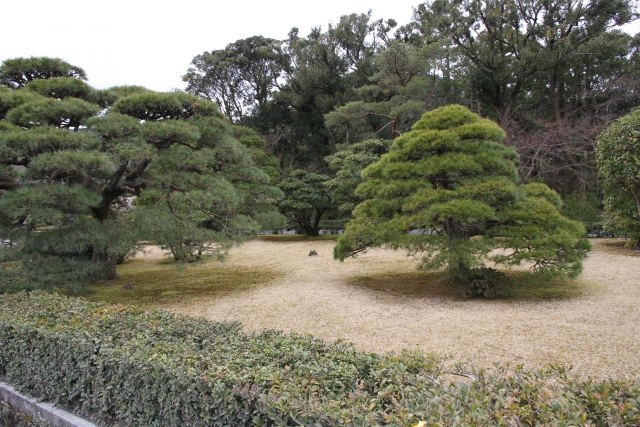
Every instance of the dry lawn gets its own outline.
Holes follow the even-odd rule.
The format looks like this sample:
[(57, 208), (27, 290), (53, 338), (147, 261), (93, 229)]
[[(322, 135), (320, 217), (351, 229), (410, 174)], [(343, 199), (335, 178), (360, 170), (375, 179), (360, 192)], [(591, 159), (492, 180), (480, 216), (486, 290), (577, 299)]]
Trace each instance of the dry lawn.
[[(585, 272), (572, 286), (570, 296), (544, 300), (463, 300), (446, 283), (441, 273), (427, 274), (414, 271), (418, 261), (399, 252), (377, 249), (341, 263), (332, 259), (333, 241), (280, 241), (273, 239), (249, 242), (233, 250), (226, 262), (218, 267), (236, 272), (268, 272), (269, 276), (259, 285), (246, 287), (239, 291), (185, 299), (176, 298), (162, 305), (173, 311), (214, 320), (240, 320), (248, 331), (272, 328), (311, 334), (328, 339), (343, 339), (354, 343), (358, 349), (383, 353), (405, 348), (451, 356), (457, 360), (488, 368), (497, 363), (523, 364), (532, 368), (549, 364), (573, 366), (573, 372), (582, 376), (628, 378), (640, 377), (640, 259), (634, 252), (620, 250), (617, 240), (594, 240), (594, 249), (585, 263)], [(158, 252), (142, 255), (138, 262), (158, 262)], [(126, 271), (121, 271), (122, 283), (128, 280)], [(316, 249), (319, 256), (308, 256), (310, 249)], [(180, 283), (174, 281), (174, 291), (180, 292)], [(143, 276), (136, 276), (135, 285)]]

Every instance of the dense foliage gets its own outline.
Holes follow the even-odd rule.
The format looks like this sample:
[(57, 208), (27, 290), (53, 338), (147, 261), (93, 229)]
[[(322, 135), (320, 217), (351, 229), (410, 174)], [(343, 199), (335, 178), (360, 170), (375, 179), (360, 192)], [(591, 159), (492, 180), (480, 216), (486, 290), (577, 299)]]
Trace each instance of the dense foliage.
[(607, 212), (607, 226), (610, 230), (630, 237), (628, 246), (635, 249), (640, 248), (640, 109), (637, 109), (630, 114), (616, 121), (603, 132), (598, 138), (597, 153), (596, 160), (604, 194), (604, 205)]
[(363, 181), (361, 173), (367, 166), (379, 160), (380, 155), (388, 151), (388, 145), (382, 141), (378, 140), (367, 140), (362, 142), (350, 145), (330, 156), (326, 159), (331, 169), (335, 171), (335, 177), (326, 182), (326, 185), (329, 189), (333, 202), (337, 205), (339, 210), (349, 214), (361, 200), (355, 194), (355, 190)]
[(326, 186), (329, 176), (307, 172), (303, 170), (295, 170), (285, 179), (279, 184), (279, 188), (283, 191), (283, 196), (280, 202), (280, 208), (285, 214), (289, 223), (303, 233), (310, 236), (318, 236), (320, 229), (320, 222), (325, 213), (335, 208), (335, 203), (333, 202), (329, 187)]
[[(140, 240), (152, 241), (171, 251), (176, 260), (194, 261), (205, 255), (220, 255), (245, 236), (282, 223), (282, 218), (271, 204), (282, 194), (269, 183), (274, 170), (264, 158), (261, 170), (252, 160), (259, 158), (259, 149), (249, 148), (234, 139), (231, 128), (211, 102), (182, 92), (158, 93), (138, 87), (119, 87), (99, 92), (75, 77), (79, 69), (63, 62), (44, 58), (6, 60), (0, 68), (5, 82), (14, 83), (0, 91), (5, 120), (0, 122), (0, 236), (3, 242), (0, 255), (4, 268), (0, 270), (0, 291), (30, 288), (79, 288), (92, 279), (114, 278), (116, 262), (124, 258)], [(58, 69), (69, 70), (62, 78), (52, 71), (51, 61)], [(49, 76), (49, 79), (33, 79), (32, 76)], [(22, 75), (15, 71), (19, 64)]]
[[(521, 425), (554, 425), (631, 426), (640, 423), (640, 383), (611, 380), (577, 380), (560, 367), (528, 372), (521, 368), (498, 367), (490, 372), (451, 364), (436, 358), (408, 352), (386, 356), (355, 351), (349, 344), (341, 342), (329, 343), (315, 338), (269, 330), (249, 335), (242, 333), (239, 323), (214, 323), (159, 311), (148, 312), (135, 308), (88, 303), (83, 300), (33, 293), (0, 296), (0, 374), (22, 392), (88, 413), (97, 414), (120, 426), (203, 426), (226, 425), (287, 426), (291, 425), (412, 426), (422, 419), (430, 426), (511, 426), (516, 421)], [(457, 375), (466, 381), (453, 382)]]
[[(513, 149), (500, 144), (505, 134), (496, 123), (479, 117), (462, 106), (451, 105), (425, 113), (409, 132), (395, 140), (388, 153), (363, 171), (366, 181), (357, 188), (356, 194), (365, 200), (354, 209), (354, 220), (349, 223), (335, 250), (335, 256), (342, 260), (374, 246), (389, 245), (407, 250), (411, 253), (424, 254), (422, 269), (448, 268), (451, 279), (465, 288), (468, 295), (492, 296), (496, 291), (491, 284), (498, 285), (499, 277), (495, 271), (483, 267), (487, 259), (509, 266), (531, 263), (534, 269), (546, 273), (563, 273), (573, 277), (581, 272), (583, 259), (589, 246), (588, 241), (579, 238), (585, 232), (581, 224), (567, 219), (558, 212), (561, 202), (558, 195), (543, 184), (520, 185), (516, 166), (517, 154)], [(407, 232), (421, 229), (423, 234), (411, 235)], [(497, 255), (494, 249), (504, 249)]]
[(636, 4), (630, 0), (600, 1), (578, 0), (527, 1), (432, 0), (416, 5), (412, 22), (399, 28), (393, 19), (373, 21), (370, 14), (343, 15), (336, 23), (314, 28), (306, 35), (294, 27), (286, 39), (277, 41), (256, 37), (239, 40), (220, 50), (196, 55), (186, 76), (189, 92), (214, 97), (235, 112), (228, 117), (254, 129), (267, 140), (266, 150), (278, 160), (281, 177), (297, 169), (330, 174), (326, 158), (345, 146), (371, 139), (389, 140), (404, 133), (425, 112), (446, 104), (460, 104), (498, 122), (506, 132), (506, 144), (515, 147), (520, 157), (518, 169), (524, 182), (543, 182), (563, 196), (575, 193), (584, 201), (596, 198), (600, 209), (601, 194), (595, 171), (595, 138), (605, 127), (640, 104), (640, 37), (627, 34), (619, 29), (637, 16)]

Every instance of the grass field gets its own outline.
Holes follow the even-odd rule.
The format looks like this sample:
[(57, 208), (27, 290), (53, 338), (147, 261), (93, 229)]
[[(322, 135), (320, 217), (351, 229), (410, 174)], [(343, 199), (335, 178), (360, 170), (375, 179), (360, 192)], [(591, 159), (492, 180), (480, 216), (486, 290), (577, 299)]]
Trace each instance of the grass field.
[[(517, 284), (511, 297), (492, 301), (463, 299), (456, 288), (449, 285), (441, 272), (427, 273), (416, 271), (418, 261), (399, 252), (377, 249), (341, 263), (331, 259), (335, 236), (313, 239), (290, 236), (265, 236), (233, 249), (224, 264), (212, 262), (176, 269), (170, 260), (154, 248), (119, 267), (120, 278), (110, 286), (96, 283), (88, 299), (137, 304), (147, 308), (161, 308), (214, 320), (241, 320), (247, 330), (273, 328), (312, 334), (329, 339), (345, 339), (354, 343), (359, 349), (384, 353), (406, 348), (452, 356), (458, 360), (488, 367), (496, 363), (509, 363), (537, 367), (548, 364), (573, 365), (575, 373), (585, 376), (626, 378), (640, 375), (640, 261), (636, 252), (623, 249), (620, 241), (613, 239), (593, 240), (594, 249), (585, 263), (585, 273), (577, 280), (542, 285), (520, 271), (510, 273)], [(308, 256), (310, 249), (315, 249), (319, 256)], [(132, 282), (132, 291), (122, 288)]]

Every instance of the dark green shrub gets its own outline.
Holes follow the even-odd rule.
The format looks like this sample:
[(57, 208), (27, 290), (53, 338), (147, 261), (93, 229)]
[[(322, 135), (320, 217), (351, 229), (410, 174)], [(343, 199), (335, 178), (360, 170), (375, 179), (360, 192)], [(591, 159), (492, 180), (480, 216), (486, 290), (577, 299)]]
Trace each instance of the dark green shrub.
[[(124, 306), (89, 303), (83, 300), (40, 293), (0, 295), (0, 374), (22, 392), (107, 418), (120, 426), (318, 426), (411, 426), (424, 419), (429, 426), (510, 425), (517, 419), (523, 425), (638, 425), (640, 421), (640, 382), (596, 381), (578, 381), (559, 368), (528, 372), (521, 368), (497, 367), (492, 374), (472, 368), (466, 372), (459, 366), (448, 367), (439, 359), (409, 352), (385, 356), (355, 351), (349, 344), (342, 342), (328, 343), (313, 337), (268, 330), (250, 335), (244, 334), (237, 322), (217, 323), (157, 311), (149, 312)], [(443, 380), (444, 373), (467, 376), (472, 379), (463, 383)]]

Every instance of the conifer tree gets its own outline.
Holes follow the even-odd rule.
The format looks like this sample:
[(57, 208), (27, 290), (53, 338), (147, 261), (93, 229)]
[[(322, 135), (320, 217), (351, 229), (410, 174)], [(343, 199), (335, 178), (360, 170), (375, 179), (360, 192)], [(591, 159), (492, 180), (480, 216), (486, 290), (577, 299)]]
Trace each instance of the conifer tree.
[[(589, 245), (581, 236), (584, 232), (583, 226), (562, 216), (559, 212), (561, 201), (558, 195), (543, 184), (520, 185), (516, 166), (517, 155), (514, 150), (501, 144), (505, 134), (496, 123), (479, 117), (462, 106), (452, 105), (425, 113), (409, 132), (395, 140), (389, 152), (362, 172), (366, 181), (358, 187), (356, 194), (364, 199), (354, 210), (354, 220), (349, 223), (335, 250), (335, 257), (342, 260), (372, 247), (385, 245), (423, 255), (421, 268), (430, 270), (446, 267), (451, 280), (462, 286), (468, 295), (494, 296), (500, 275), (494, 270), (485, 268), (485, 262), (489, 260), (508, 266), (530, 263), (533, 269), (541, 272), (566, 274), (573, 278), (580, 273)], [(423, 234), (409, 235), (409, 230), (423, 230)], [(504, 249), (496, 254), (494, 249)]]
[[(41, 72), (34, 66), (20, 81), (0, 91), (0, 105), (6, 108), (5, 120), (0, 122), (0, 234), (3, 244), (1, 250), (0, 290), (39, 288), (53, 289), (82, 287), (90, 279), (114, 278), (116, 262), (130, 252), (141, 239), (152, 241), (171, 251), (176, 259), (192, 261), (207, 255), (219, 255), (243, 237), (283, 220), (272, 205), (282, 193), (270, 184), (268, 175), (256, 167), (246, 148), (233, 138), (230, 127), (213, 103), (181, 92), (158, 93), (137, 87), (120, 87), (98, 92), (69, 72), (61, 76), (53, 74), (50, 79), (32, 79), (25, 76), (49, 76), (47, 69)], [(18, 73), (6, 73), (25, 61), (9, 60), (0, 67), (0, 75), (8, 78)], [(77, 67), (57, 63), (61, 69), (81, 70)]]
[(301, 231), (309, 236), (318, 236), (320, 231), (320, 222), (324, 214), (336, 208), (335, 204), (332, 200), (329, 187), (327, 187), (328, 176), (302, 170), (295, 170), (285, 179), (279, 184), (279, 188), (283, 191), (283, 196), (279, 202), (280, 207), (289, 222), (293, 224)]

